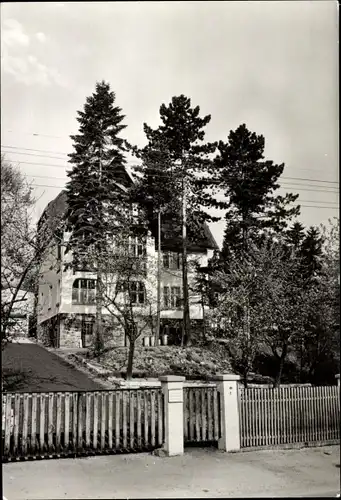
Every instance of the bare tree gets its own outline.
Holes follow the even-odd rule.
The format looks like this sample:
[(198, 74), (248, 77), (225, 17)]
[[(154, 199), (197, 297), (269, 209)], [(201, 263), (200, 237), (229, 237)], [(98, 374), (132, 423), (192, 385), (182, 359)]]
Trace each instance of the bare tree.
[(10, 163), (2, 155), (1, 160), (1, 300), (1, 336), (3, 348), (10, 339), (12, 330), (20, 328), (20, 320), (14, 317), (14, 313), (20, 311), (24, 314), (29, 310), (27, 306), (30, 292), (34, 292), (38, 282), (40, 270), (39, 264), (48, 249), (50, 243), (55, 236), (56, 221), (41, 221), (38, 227), (33, 223), (32, 210), (35, 202), (30, 187), (19, 170)]
[(277, 362), (278, 367), (274, 385), (278, 386), (281, 380), (284, 364), (290, 350), (295, 349), (301, 342), (305, 334), (305, 325), (309, 314), (308, 297), (309, 291), (305, 286), (304, 278), (301, 274), (301, 262), (297, 253), (292, 249), (288, 250), (287, 246), (280, 241), (265, 240), (260, 246), (251, 245), (248, 254), (231, 262), (228, 271), (215, 273), (214, 279), (223, 289), (213, 314), (219, 323), (221, 335), (227, 338), (230, 353), (243, 372), (244, 383), (247, 383), (247, 377), (252, 368), (256, 355), (267, 345), (271, 350)]
[[(157, 280), (157, 270), (156, 259), (148, 256), (146, 247), (147, 241), (145, 234), (136, 235), (133, 230), (121, 228), (120, 232), (113, 237), (111, 243), (107, 242), (105, 253), (101, 254), (101, 266), (103, 270), (102, 288), (101, 292), (103, 303), (103, 308), (116, 320), (129, 343), (127, 370), (127, 380), (132, 379), (134, 354), (137, 340), (145, 333), (152, 335), (156, 326), (157, 312), (156, 288)], [(89, 253), (96, 251), (89, 249)]]
[[(340, 361), (340, 269), (339, 246), (339, 220), (335, 218), (334, 221), (330, 221), (329, 227), (322, 226), (322, 232), (324, 241), (323, 250), (323, 254), (320, 260), (320, 269), (314, 278), (310, 287), (309, 300), (310, 312), (306, 328), (306, 335), (302, 342), (301, 359), (301, 371), (305, 369), (310, 381), (315, 380), (320, 365), (328, 361), (329, 364), (339, 365)], [(331, 373), (331, 377), (336, 373)]]

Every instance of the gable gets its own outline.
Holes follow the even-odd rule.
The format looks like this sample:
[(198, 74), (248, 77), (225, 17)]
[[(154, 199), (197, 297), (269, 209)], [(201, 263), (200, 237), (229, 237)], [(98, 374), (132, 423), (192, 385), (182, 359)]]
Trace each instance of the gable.
[[(188, 229), (188, 252), (203, 251), (209, 249), (217, 249), (219, 248), (206, 222), (197, 225), (195, 230)], [(175, 222), (172, 217), (162, 216), (161, 223), (161, 243), (162, 249), (177, 251), (182, 247), (182, 229), (180, 224)], [(55, 199), (48, 204), (39, 222), (39, 223), (46, 217), (50, 219), (62, 217), (66, 213), (67, 207), (67, 194), (66, 190), (62, 190)], [(120, 187), (126, 187), (131, 186), (134, 182), (133, 178), (127, 169), (124, 166), (120, 165), (115, 168), (115, 179)], [(153, 221), (150, 228), (156, 243), (157, 241), (157, 222)]]

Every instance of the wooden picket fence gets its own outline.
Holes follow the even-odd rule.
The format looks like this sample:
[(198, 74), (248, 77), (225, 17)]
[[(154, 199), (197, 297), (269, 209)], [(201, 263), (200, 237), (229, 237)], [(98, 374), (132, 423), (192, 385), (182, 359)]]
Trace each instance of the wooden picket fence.
[(242, 448), (287, 446), (293, 445), (333, 444), (340, 441), (340, 392), (338, 386), (322, 387), (282, 387), (276, 389), (270, 388), (239, 388), (240, 427)]
[(221, 436), (220, 409), (220, 395), (215, 386), (202, 385), (194, 387), (184, 387), (183, 417), (184, 419), (184, 441), (185, 445), (197, 443), (216, 443)]
[(3, 395), (2, 459), (9, 460), (32, 457), (34, 458), (86, 454), (126, 452), (150, 450), (161, 446), (164, 439), (164, 411), (163, 396), (160, 388), (144, 388), (109, 391), (81, 392), (19, 393), (8, 393)]

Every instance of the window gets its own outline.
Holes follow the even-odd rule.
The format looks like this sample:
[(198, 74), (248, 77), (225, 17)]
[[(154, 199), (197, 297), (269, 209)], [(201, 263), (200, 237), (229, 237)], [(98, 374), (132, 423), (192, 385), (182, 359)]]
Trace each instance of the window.
[(165, 286), (164, 289), (164, 306), (169, 309), (172, 309), (181, 307), (181, 291), (180, 287), (171, 287)]
[(94, 324), (95, 326), (94, 318), (88, 315), (82, 317), (81, 324), (81, 333), (82, 347), (87, 347), (91, 345), (93, 340), (94, 332)]
[(93, 336), (94, 330), (94, 321), (84, 320), (82, 321), (81, 332), (82, 336)]
[(164, 252), (163, 255), (163, 267), (167, 269), (176, 270), (180, 269), (182, 260), (181, 258), (181, 254), (180, 253), (170, 252)]
[(131, 303), (134, 304), (144, 304), (145, 302), (145, 287), (143, 283), (141, 282), (131, 282), (130, 285), (130, 293)]
[(146, 254), (146, 239), (143, 237), (129, 237), (129, 253), (134, 257), (138, 257), (145, 256)]
[(72, 291), (72, 304), (79, 304), (83, 305), (90, 304), (95, 304), (96, 298), (96, 280), (92, 279), (76, 279), (73, 284)]
[(133, 281), (129, 283), (120, 282), (122, 283), (117, 283), (116, 288), (117, 292), (120, 293), (128, 292), (129, 291), (131, 303), (134, 305), (140, 304), (144, 304), (145, 302), (145, 286), (143, 282)]

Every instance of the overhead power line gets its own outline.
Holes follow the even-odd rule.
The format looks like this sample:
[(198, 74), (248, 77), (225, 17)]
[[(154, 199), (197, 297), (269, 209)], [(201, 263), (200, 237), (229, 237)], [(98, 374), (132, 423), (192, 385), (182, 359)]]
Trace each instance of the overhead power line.
[(53, 164), (47, 163), (40, 163), (34, 162), (22, 161), (18, 161), (19, 164), (21, 164), (38, 165), (48, 167), (66, 168), (70, 165), (64, 165), (66, 166)]
[[(293, 188), (294, 190), (301, 191), (314, 192), (324, 194), (324, 193), (328, 194), (337, 195), (339, 194), (339, 190), (336, 188), (327, 186), (326, 188), (322, 186), (316, 186), (316, 187), (321, 189), (315, 189), (317, 188), (310, 189), (302, 185), (303, 186), (298, 186)], [(63, 180), (65, 179), (61, 177), (49, 176), (44, 176), (26, 173), (23, 173), (27, 176), (39, 178), (54, 179)], [(289, 186), (280, 186), (283, 188), (287, 189), (291, 189), (291, 187)], [(307, 184), (307, 186), (314, 186), (316, 185), (311, 185)], [(67, 180), (66, 177), (65, 180)]]
[(300, 204), (301, 207), (308, 208), (317, 208), (326, 209), (339, 210), (339, 206), (331, 207), (333, 206), (326, 206), (314, 205), (310, 205)]
[(339, 184), (339, 181), (327, 181), (319, 179), (306, 178), (292, 177), (286, 177), (284, 176), (280, 178), (285, 179), (297, 180), (304, 181), (312, 181), (326, 183)]
[(59, 177), (47, 176), (31, 174), (26, 174), (26, 176), (29, 176), (35, 178), (53, 179), (56, 180), (67, 181), (67, 179), (65, 178)]
[[(16, 162), (20, 164), (39, 165), (47, 167), (52, 166), (50, 167), (65, 168), (72, 168), (72, 164), (70, 163), (71, 164), (60, 165), (48, 163), (42, 163), (32, 162), (21, 160), (16, 160), (10, 159), (11, 162)], [(132, 161), (126, 161), (127, 164), (133, 164), (135, 165), (136, 163)], [(66, 160), (62, 158), (61, 158), (56, 158), (64, 161)], [(39, 155), (38, 155), (36, 156), (43, 157)]]
[[(313, 200), (302, 200), (304, 203), (301, 203), (297, 202), (296, 204), (301, 206), (302, 207), (320, 208), (333, 209), (337, 209), (340, 207), (338, 206), (333, 206), (313, 205), (309, 205), (303, 204), (306, 203), (315, 203), (315, 201)], [(32, 183), (29, 185), (36, 187), (43, 187), (61, 189), (65, 189), (65, 186), (60, 186), (52, 185), (40, 184)], [(330, 202), (316, 201), (316, 203), (328, 203)]]
[[(64, 152), (47, 150), (28, 148), (21, 147), (8, 145), (3, 145), (2, 148), (8, 148), (18, 150), (30, 151), (41, 152), (56, 154), (61, 155), (68, 156), (69, 153)], [(319, 182), (328, 183), (334, 183), (338, 184), (340, 181), (328, 181), (320, 179), (303, 178), (297, 177), (283, 176), (282, 179), (290, 179), (295, 180)], [(321, 169), (310, 169), (298, 168), (298, 170), (314, 171), (325, 172)], [(132, 163), (136, 164), (137, 162), (135, 160), (131, 160), (126, 163)], [(8, 151), (8, 153), (19, 154), (25, 154), (23, 153), (17, 153), (13, 151)], [(40, 155), (43, 157), (47, 157), (44, 155)], [(32, 135), (37, 135), (36, 133)], [(52, 137), (54, 136), (49, 136)]]
[(335, 202), (324, 201), (322, 200), (299, 200), (298, 198), (297, 203), (301, 204), (300, 203), (300, 202), (305, 203), (317, 203), (330, 204), (334, 205), (338, 202), (333, 201)]
[[(71, 164), (69, 165), (61, 166), (63, 165), (52, 164), (42, 163), (32, 162), (22, 161), (18, 161), (18, 163), (28, 164), (35, 165), (50, 166), (60, 168), (65, 168), (70, 166), (71, 168)], [(337, 184), (340, 182), (336, 181), (327, 181), (319, 179), (301, 178), (295, 178), (285, 177), (285, 179), (298, 179), (304, 181), (322, 182), (324, 183)], [(156, 173), (152, 175), (154, 175), (160, 177), (165, 177), (169, 178), (169, 175), (160, 173)], [(126, 163), (135, 163), (131, 161), (130, 161), (126, 161)]]
[(62, 189), (60, 190), (65, 189), (65, 186), (62, 186), (50, 185), (40, 184), (30, 183), (30, 186), (37, 187), (44, 187), (51, 188)]
[(48, 135), (34, 132), (24, 132), (9, 130), (5, 131), (11, 133), (15, 133), (23, 135), (28, 135), (38, 137), (45, 137), (62, 139), (63, 138), (70, 137), (68, 136), (62, 136)]
[(40, 158), (45, 158), (56, 159), (61, 161), (65, 161), (65, 158), (60, 157), (56, 156), (35, 154), (36, 153), (30, 153), (15, 151), (16, 152), (9, 151), (11, 152), (4, 151), (5, 153), (9, 153), (13, 154), (18, 155), (32, 156)]
[[(294, 187), (294, 189), (301, 188), (305, 189), (306, 190), (305, 186), (313, 187), (315, 188), (319, 188), (325, 192), (327, 192), (334, 193), (332, 192), (338, 193), (339, 189), (335, 186), (321, 186), (314, 184), (304, 183), (306, 184), (300, 184), (292, 182), (293, 183), (287, 182), (283, 183), (281, 183), (281, 187), (288, 188), (290, 189)], [(310, 191), (318, 191), (318, 189), (313, 189)], [(311, 189), (306, 189), (309, 190)]]
[[(334, 193), (333, 191), (330, 191), (330, 189), (336, 190), (335, 191), (335, 194), (338, 194), (338, 192), (339, 192), (337, 188), (333, 186), (317, 186), (315, 187), (319, 187), (321, 191), (320, 192), (333, 193)], [(300, 186), (304, 188), (304, 190), (311, 191), (316, 191), (318, 192), (320, 191), (316, 189), (305, 189), (304, 186), (306, 185), (298, 184), (298, 186)], [(42, 176), (36, 175), (36, 177), (41, 177), (55, 179), (57, 178), (54, 176)], [(32, 174), (24, 173), (26, 175), (35, 176)], [(288, 185), (290, 184), (292, 183), (288, 183)], [(312, 185), (310, 186), (314, 186), (316, 185)], [(282, 188), (282, 183), (281, 186)]]
[(67, 156), (68, 154), (69, 153), (54, 151), (48, 150), (44, 150), (38, 149), (28, 148), (13, 146), (3, 145), (2, 148), (15, 149), (26, 151), (33, 151), (47, 153), (64, 155)]

